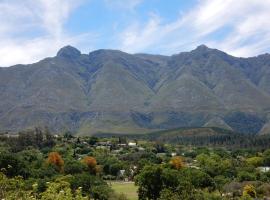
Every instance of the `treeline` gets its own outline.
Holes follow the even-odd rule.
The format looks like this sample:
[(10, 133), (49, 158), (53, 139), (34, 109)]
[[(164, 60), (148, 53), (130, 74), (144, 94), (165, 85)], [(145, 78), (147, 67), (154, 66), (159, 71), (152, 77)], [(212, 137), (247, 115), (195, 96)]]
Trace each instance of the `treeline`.
[(10, 146), (12, 152), (18, 152), (30, 146), (39, 149), (41, 149), (46, 147), (49, 148), (55, 145), (55, 142), (52, 133), (46, 128), (41, 128), (35, 127), (37, 128), (21, 131), (16, 135), (6, 134), (2, 134), (0, 135), (0, 139), (3, 143), (4, 142)]
[(192, 136), (188, 137), (188, 136), (183, 137), (179, 136), (171, 137), (167, 136), (163, 136), (162, 139), (160, 138), (157, 139), (160, 140), (164, 142), (168, 142), (170, 143), (187, 145), (202, 146), (211, 146), (215, 147), (215, 146), (219, 147), (221, 146), (229, 148), (254, 148), (259, 150), (260, 149), (266, 149), (270, 147), (270, 137), (268, 136), (241, 135), (237, 134), (235, 135), (226, 135), (204, 136)]
[[(243, 134), (239, 133), (219, 128), (212, 127), (214, 128), (181, 128), (169, 130), (161, 131), (154, 132), (146, 134), (129, 134), (121, 135), (123, 137), (130, 138), (128, 139), (144, 140), (156, 142), (160, 142), (167, 143), (184, 145), (201, 146), (224, 147), (231, 149), (248, 148), (253, 148), (257, 150), (261, 150), (265, 149), (270, 148), (270, 135), (265, 135)], [(120, 135), (115, 134), (99, 134), (95, 136), (102, 137), (117, 137)], [(209, 134), (206, 132), (209, 131)], [(195, 133), (193, 133), (193, 129)]]

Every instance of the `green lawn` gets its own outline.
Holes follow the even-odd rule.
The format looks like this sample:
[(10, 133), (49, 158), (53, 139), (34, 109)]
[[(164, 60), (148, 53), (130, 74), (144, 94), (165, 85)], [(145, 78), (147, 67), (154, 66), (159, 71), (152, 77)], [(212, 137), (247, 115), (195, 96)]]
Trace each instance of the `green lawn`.
[(108, 182), (109, 186), (110, 184), (112, 188), (115, 192), (120, 193), (122, 193), (126, 195), (127, 196), (129, 200), (137, 200), (138, 198), (137, 192), (137, 188), (134, 184), (133, 182)]

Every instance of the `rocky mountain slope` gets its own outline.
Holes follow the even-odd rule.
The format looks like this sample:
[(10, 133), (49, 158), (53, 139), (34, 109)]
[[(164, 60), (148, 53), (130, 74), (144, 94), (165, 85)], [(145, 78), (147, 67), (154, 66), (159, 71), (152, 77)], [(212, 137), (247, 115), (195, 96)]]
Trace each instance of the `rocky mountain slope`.
[(257, 133), (266, 134), (270, 132), (270, 55), (266, 54), (250, 58), (239, 58), (231, 56), (221, 51), (201, 45), (191, 52), (180, 53), (172, 56), (167, 56), (143, 54), (129, 54), (115, 50), (99, 50), (84, 54), (73, 47), (67, 46), (59, 50), (55, 57), (45, 59), (31, 65), (18, 65), (6, 68), (0, 68), (0, 130), (5, 131), (14, 131), (35, 126), (47, 126), (54, 130), (70, 130), (82, 134), (91, 134), (100, 132), (107, 133), (143, 133), (148, 131), (180, 127), (210, 127), (215, 126), (244, 133)]

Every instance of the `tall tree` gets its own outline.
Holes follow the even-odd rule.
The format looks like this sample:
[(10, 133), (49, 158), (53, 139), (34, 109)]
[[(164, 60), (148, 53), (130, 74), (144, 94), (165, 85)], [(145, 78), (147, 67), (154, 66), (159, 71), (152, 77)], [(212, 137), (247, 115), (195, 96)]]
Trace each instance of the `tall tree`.
[(57, 169), (61, 172), (63, 171), (64, 161), (61, 156), (58, 152), (53, 152), (49, 153), (47, 161), (48, 163), (53, 165), (57, 167)]

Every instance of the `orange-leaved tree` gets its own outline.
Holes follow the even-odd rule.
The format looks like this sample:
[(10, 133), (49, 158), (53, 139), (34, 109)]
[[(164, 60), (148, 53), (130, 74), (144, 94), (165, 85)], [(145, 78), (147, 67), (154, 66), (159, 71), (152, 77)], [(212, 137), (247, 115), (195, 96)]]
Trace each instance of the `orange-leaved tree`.
[(96, 170), (97, 162), (95, 158), (90, 156), (86, 156), (82, 161), (83, 163), (87, 165), (88, 168), (91, 173), (96, 173)]
[(57, 167), (57, 169), (61, 172), (63, 171), (64, 161), (61, 156), (58, 152), (50, 152), (48, 156), (47, 163), (51, 164)]
[(183, 158), (179, 156), (174, 156), (176, 157), (173, 157), (170, 161), (171, 166), (175, 169), (178, 170), (184, 167), (185, 166), (184, 161), (184, 159)]

